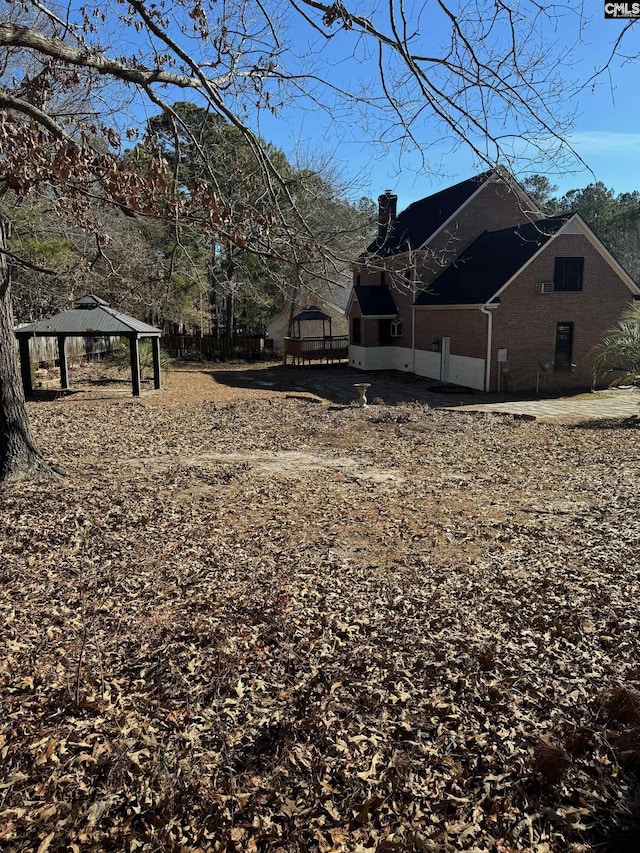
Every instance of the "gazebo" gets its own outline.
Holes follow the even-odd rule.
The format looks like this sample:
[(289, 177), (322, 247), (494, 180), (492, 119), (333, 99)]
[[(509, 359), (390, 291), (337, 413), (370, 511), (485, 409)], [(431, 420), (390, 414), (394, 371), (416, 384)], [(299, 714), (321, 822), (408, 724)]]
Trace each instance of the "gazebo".
[[(292, 336), (284, 338), (284, 364), (288, 363), (287, 359), (291, 358), (293, 364), (309, 364), (313, 361), (324, 361), (331, 363), (348, 359), (348, 336), (332, 337), (332, 319), (330, 315), (324, 312), (317, 306), (311, 305), (301, 311), (292, 318)], [(319, 331), (319, 322), (322, 322), (322, 335), (302, 335), (302, 323), (312, 323), (312, 329)]]
[[(301, 324), (304, 322), (322, 322), (322, 336), (327, 337), (326, 323), (328, 323), (328, 337), (331, 337), (331, 330), (332, 320), (331, 316), (325, 313), (318, 306), (312, 305), (301, 311), (292, 318), (292, 337), (299, 339), (303, 337), (301, 333)], [(298, 335), (295, 334), (296, 324)]]
[(107, 302), (94, 295), (86, 295), (74, 304), (72, 308), (37, 323), (21, 327), (15, 330), (19, 344), (22, 379), (26, 397), (33, 394), (31, 371), (29, 340), (34, 337), (57, 337), (58, 345), (61, 389), (69, 389), (66, 338), (73, 337), (117, 336), (129, 339), (133, 396), (140, 396), (141, 379), (139, 357), (139, 341), (143, 338), (151, 338), (152, 344), (154, 387), (158, 391), (161, 387), (160, 354), (159, 340), (162, 334), (161, 330), (117, 311), (109, 306)]

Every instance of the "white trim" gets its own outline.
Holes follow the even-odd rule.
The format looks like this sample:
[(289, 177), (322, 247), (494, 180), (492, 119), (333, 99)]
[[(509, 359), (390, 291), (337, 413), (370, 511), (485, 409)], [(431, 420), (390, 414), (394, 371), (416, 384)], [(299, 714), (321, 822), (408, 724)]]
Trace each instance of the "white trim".
[[(582, 228), (582, 233), (605, 260), (624, 282), (631, 292), (635, 294), (640, 294), (640, 289), (591, 230), (577, 213), (574, 213), (555, 234), (551, 236), (529, 260), (519, 268), (516, 272), (487, 302), (492, 302), (501, 295), (504, 290), (532, 263), (551, 245), (556, 238), (567, 233), (565, 229), (571, 224), (573, 226), (578, 225)], [(571, 234), (578, 236), (572, 227), (567, 229)]]
[(492, 344), (492, 334), (493, 314), (488, 310), (486, 306), (481, 306), (479, 310), (487, 316), (487, 346), (485, 364), (484, 392), (489, 392), (490, 390)]
[(576, 221), (573, 218), (571, 221), (567, 221), (562, 229), (565, 235), (578, 235), (583, 234), (583, 232)]
[(392, 320), (398, 318), (398, 314), (397, 312), (394, 314), (378, 315), (374, 315), (362, 314), (362, 319), (366, 320), (373, 319), (390, 319)]
[[(529, 195), (521, 184), (505, 167), (498, 165), (495, 170), (502, 178), (508, 187), (514, 191), (519, 196), (521, 201), (530, 206), (529, 210), (522, 210), (523, 213), (527, 214), (532, 222), (545, 218), (544, 212), (534, 201)], [(534, 214), (536, 218), (533, 218)]]
[(416, 261), (414, 261), (412, 268), (412, 299), (411, 310), (412, 332), (411, 342), (412, 360), (412, 372), (415, 373), (416, 369), (416, 316), (415, 305), (416, 293), (417, 271)]
[[(366, 266), (368, 270), (379, 271), (387, 258), (399, 259), (406, 255), (410, 258), (418, 252), (424, 252), (429, 251), (429, 243), (458, 216), (461, 211), (488, 185), (501, 182), (511, 191), (518, 195), (520, 199), (530, 210), (523, 208), (522, 213), (526, 215), (528, 222), (533, 222), (536, 215), (538, 219), (544, 218), (544, 213), (526, 192), (518, 180), (503, 167), (499, 166), (491, 170), (491, 175), (482, 182), (474, 193), (454, 211), (448, 219), (441, 225), (417, 247), (404, 250), (387, 256), (383, 258), (373, 255), (369, 255), (369, 259), (353, 263), (354, 269)], [(400, 213), (404, 213), (413, 204), (425, 201), (435, 195), (453, 187), (446, 187), (437, 192), (411, 203), (411, 204)], [(378, 265), (372, 262), (378, 257)]]
[[(420, 245), (415, 251), (423, 251), (429, 248), (428, 244), (443, 230), (458, 216), (463, 209), (469, 205), (488, 184), (490, 182), (492, 175), (483, 181), (475, 192), (472, 193), (463, 204), (456, 208), (449, 218), (443, 223), (428, 237)], [(451, 189), (451, 187), (445, 189)]]
[(604, 245), (584, 221), (577, 213), (572, 216), (558, 233), (562, 233), (569, 223), (575, 219), (577, 223), (581, 228), (583, 234), (600, 254), (613, 270), (617, 273), (634, 295), (640, 294), (640, 288), (626, 271)]
[(352, 305), (354, 299), (356, 299), (354, 286), (352, 284), (350, 294), (345, 311), (345, 316), (349, 316)]
[(413, 308), (421, 310), (477, 310), (483, 307), (495, 310), (500, 306), (497, 304), (473, 303), (475, 304), (460, 304), (438, 305), (412, 305)]
[(486, 187), (497, 183), (501, 183), (506, 186), (509, 191), (520, 196), (520, 201), (531, 207), (531, 210), (522, 209), (522, 213), (526, 215), (529, 221), (533, 221), (532, 216), (538, 214), (540, 218), (544, 215), (537, 206), (520, 185), (514, 177), (507, 172), (506, 174), (500, 167), (496, 167), (491, 174), (466, 201), (455, 210), (453, 214), (428, 237), (415, 251), (423, 251), (428, 248), (428, 244), (456, 218), (464, 208), (468, 206), (479, 194)]

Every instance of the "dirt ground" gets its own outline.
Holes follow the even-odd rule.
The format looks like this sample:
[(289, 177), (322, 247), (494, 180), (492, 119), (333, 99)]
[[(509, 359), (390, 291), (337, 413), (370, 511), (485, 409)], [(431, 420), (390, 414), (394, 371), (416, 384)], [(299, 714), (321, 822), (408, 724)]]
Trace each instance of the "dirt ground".
[[(205, 366), (174, 361), (170, 371), (162, 375), (162, 390), (160, 394), (154, 392), (149, 369), (143, 372), (142, 395), (137, 402), (143, 405), (169, 407), (206, 401), (221, 403), (252, 399), (275, 399), (283, 395), (309, 397), (346, 404), (360, 398), (353, 385), (362, 380), (362, 373), (343, 365), (332, 367), (319, 366), (307, 367), (284, 366), (281, 362), (265, 362), (252, 365), (245, 363), (216, 363)], [(69, 403), (124, 398), (132, 396), (129, 372), (95, 364), (76, 365), (70, 372), (71, 389), (62, 393), (59, 388), (59, 377), (55, 371), (49, 371), (36, 382), (36, 398), (59, 399)], [(384, 402), (394, 403), (431, 398), (435, 404), (453, 403), (455, 398), (429, 393), (430, 382), (407, 376), (389, 380), (377, 373), (377, 381), (369, 400), (380, 399), (384, 391), (389, 399)], [(461, 399), (474, 400), (473, 395), (462, 392)]]
[[(416, 402), (435, 408), (461, 408), (470, 411), (501, 415), (513, 414), (537, 420), (593, 421), (603, 418), (619, 419), (636, 415), (640, 410), (640, 388), (601, 390), (595, 393), (581, 393), (559, 398), (538, 397), (534, 394), (516, 396), (489, 394), (453, 386), (444, 386), (432, 380), (403, 373), (383, 371), (364, 373), (346, 365), (302, 367), (285, 366), (278, 362), (253, 364), (239, 363), (213, 364), (203, 367), (188, 363), (173, 362), (173, 369), (163, 377), (162, 394), (153, 392), (148, 370), (139, 402), (144, 405), (177, 406), (206, 400), (220, 403), (249, 399), (276, 399), (282, 396), (319, 399), (341, 405), (355, 402), (360, 397), (353, 385), (363, 382), (369, 383), (368, 403), (393, 405)], [(127, 372), (103, 367), (98, 363), (73, 367), (71, 374), (72, 390), (61, 395), (58, 376), (52, 372), (39, 380), (36, 395), (47, 399), (60, 398), (73, 402), (87, 400), (127, 398), (132, 393)]]
[(133, 399), (125, 382), (75, 386), (67, 396), (44, 390), (28, 406), (32, 429), (45, 455), (66, 470), (64, 478), (10, 485), (0, 492), (0, 702), (0, 848), (10, 851), (324, 851), (370, 853), (417, 851), (555, 852), (636, 851), (640, 837), (638, 772), (640, 767), (640, 534), (638, 426), (627, 418), (535, 422), (391, 399), (391, 382), (380, 404), (357, 409), (349, 373), (312, 388), (310, 371), (183, 366), (168, 374), (165, 391)]

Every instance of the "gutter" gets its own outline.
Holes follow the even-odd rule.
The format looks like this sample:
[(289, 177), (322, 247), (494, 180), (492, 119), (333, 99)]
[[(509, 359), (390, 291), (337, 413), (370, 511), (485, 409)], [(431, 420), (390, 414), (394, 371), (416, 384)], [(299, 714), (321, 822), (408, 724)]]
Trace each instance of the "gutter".
[(412, 280), (412, 373), (415, 374), (416, 362), (416, 349), (415, 345), (416, 337), (416, 308), (415, 304), (417, 288), (416, 289), (417, 271), (417, 266), (415, 260), (412, 271), (413, 282)]
[(493, 315), (486, 305), (483, 305), (478, 309), (487, 316), (487, 346), (485, 372), (485, 392), (490, 392), (491, 367), (492, 337), (492, 325)]

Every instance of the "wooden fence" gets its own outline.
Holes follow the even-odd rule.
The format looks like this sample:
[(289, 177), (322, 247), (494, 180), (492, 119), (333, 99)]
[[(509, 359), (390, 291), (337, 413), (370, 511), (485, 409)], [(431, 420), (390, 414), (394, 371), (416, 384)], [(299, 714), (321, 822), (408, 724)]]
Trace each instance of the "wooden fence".
[(311, 337), (298, 339), (285, 337), (284, 344), (284, 363), (287, 364), (290, 358), (292, 364), (301, 364), (322, 361), (329, 363), (340, 362), (348, 359), (348, 345), (349, 339), (347, 335), (341, 336)]
[[(161, 338), (161, 347), (171, 356), (178, 358), (201, 358), (205, 360), (229, 360), (233, 358), (247, 358), (270, 357), (273, 352), (273, 340), (262, 336), (237, 336), (230, 339), (211, 336), (177, 335), (164, 334)], [(67, 358), (74, 360), (92, 360), (113, 351), (118, 340), (118, 337), (92, 337), (82, 338), (68, 337), (66, 344)], [(58, 345), (56, 337), (35, 337), (30, 339), (30, 353), (32, 362), (39, 365), (58, 363)]]
[(199, 357), (210, 360), (228, 360), (234, 358), (246, 358), (267, 357), (273, 350), (273, 340), (262, 336), (238, 336), (231, 338), (220, 338), (208, 335), (199, 336), (189, 335), (171, 335), (165, 334), (161, 339), (161, 347), (172, 356), (178, 358), (190, 358)]
[[(93, 360), (113, 351), (118, 339), (117, 337), (69, 337), (66, 341), (66, 349), (68, 360)], [(29, 340), (31, 361), (38, 366), (57, 363), (59, 357), (57, 337), (34, 337)]]

